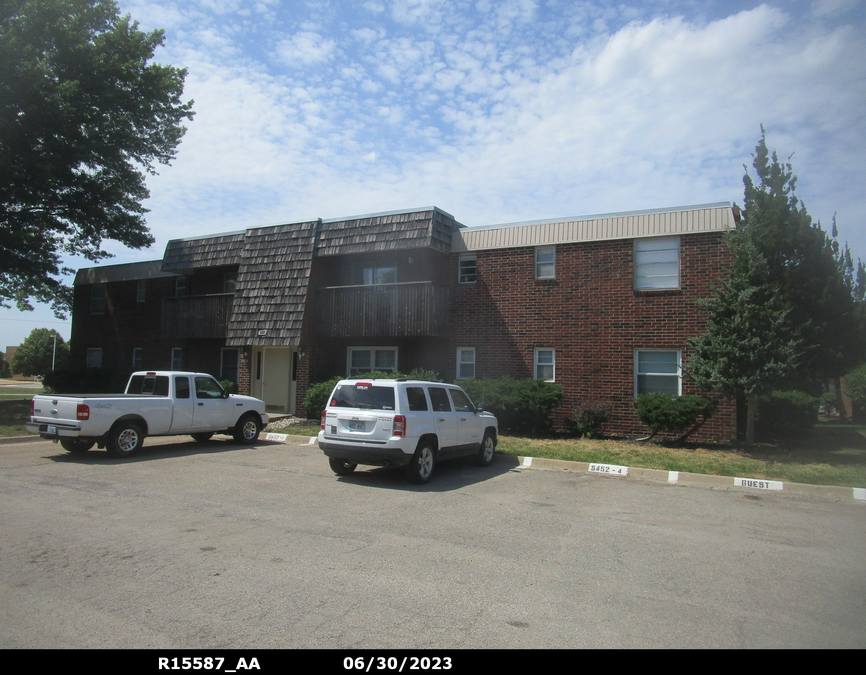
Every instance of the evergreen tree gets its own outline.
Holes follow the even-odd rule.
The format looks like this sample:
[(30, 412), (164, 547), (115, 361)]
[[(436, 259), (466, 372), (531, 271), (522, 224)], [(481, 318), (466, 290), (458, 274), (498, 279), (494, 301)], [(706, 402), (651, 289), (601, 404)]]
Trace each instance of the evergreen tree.
[(770, 282), (767, 262), (742, 230), (729, 234), (728, 242), (734, 256), (734, 262), (728, 277), (714, 291), (714, 296), (701, 303), (708, 320), (708, 327), (703, 335), (688, 340), (691, 353), (685, 367), (686, 372), (701, 388), (728, 396), (744, 399), (747, 404), (747, 444), (753, 444), (758, 395), (771, 391), (795, 372), (803, 352), (801, 339), (789, 319), (790, 309), (784, 305), (778, 287)]
[(866, 276), (862, 262), (855, 265), (847, 245), (839, 246), (835, 217), (830, 237), (818, 223), (813, 223), (803, 203), (795, 196), (796, 182), (790, 163), (781, 163), (776, 154), (768, 152), (763, 126), (753, 162), (756, 175), (754, 181), (747, 169), (744, 179), (745, 191), (743, 217), (739, 230), (766, 263), (766, 269), (749, 275), (751, 285), (769, 284), (775, 290), (778, 300), (787, 311), (787, 320), (802, 339), (802, 355), (795, 370), (788, 379), (788, 386), (815, 390), (818, 383), (841, 377), (866, 358), (861, 307)]

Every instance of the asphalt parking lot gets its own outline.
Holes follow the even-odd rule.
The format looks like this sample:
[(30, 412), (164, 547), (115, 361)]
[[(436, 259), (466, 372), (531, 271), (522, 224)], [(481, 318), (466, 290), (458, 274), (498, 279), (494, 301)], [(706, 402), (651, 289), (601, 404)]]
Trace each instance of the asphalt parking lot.
[(348, 649), (866, 647), (866, 504), (801, 494), (761, 493), (618, 479), (521, 467), (516, 458), (498, 456), (489, 469), (462, 463), (442, 464), (428, 486), (408, 484), (400, 472), (372, 469), (336, 479), (318, 448), (294, 441), (242, 447), (220, 437), (204, 445), (180, 439), (148, 439), (140, 456), (130, 461), (113, 460), (96, 450), (79, 459), (44, 441), (0, 445), (0, 648), (325, 648)]

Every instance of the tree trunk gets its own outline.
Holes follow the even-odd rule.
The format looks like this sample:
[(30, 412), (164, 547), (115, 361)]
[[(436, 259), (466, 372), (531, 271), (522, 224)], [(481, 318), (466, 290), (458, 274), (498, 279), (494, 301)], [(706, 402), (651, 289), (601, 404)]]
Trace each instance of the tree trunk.
[(842, 393), (841, 381), (841, 377), (838, 376), (834, 378), (834, 382), (836, 398), (836, 406), (839, 416), (839, 421), (847, 421), (847, 416)]
[(755, 421), (757, 409), (757, 394), (750, 394), (747, 398), (747, 416), (746, 439), (746, 445), (749, 449), (753, 446), (754, 440), (754, 435)]

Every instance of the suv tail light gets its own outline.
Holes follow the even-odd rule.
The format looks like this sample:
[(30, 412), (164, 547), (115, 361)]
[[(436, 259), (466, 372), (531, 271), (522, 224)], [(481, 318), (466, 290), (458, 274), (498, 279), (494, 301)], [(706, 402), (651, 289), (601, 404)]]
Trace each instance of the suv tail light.
[(30, 415), (31, 417), (35, 415), (35, 398), (31, 399), (30, 408)]
[(402, 415), (395, 415), (393, 422), (393, 435), (402, 437), (406, 436), (406, 417)]
[(320, 423), (320, 430), (325, 430), (325, 425), (326, 413), (324, 409), (321, 414)]
[(76, 415), (78, 420), (89, 420), (90, 410), (88, 405), (79, 403), (77, 406), (77, 413)]

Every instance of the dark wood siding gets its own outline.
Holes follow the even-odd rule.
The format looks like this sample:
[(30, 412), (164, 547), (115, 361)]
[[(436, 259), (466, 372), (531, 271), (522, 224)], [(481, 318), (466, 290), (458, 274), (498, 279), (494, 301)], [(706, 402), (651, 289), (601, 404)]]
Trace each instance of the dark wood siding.
[(228, 323), (232, 308), (233, 294), (210, 295), (164, 298), (162, 304), (161, 339), (225, 338), (227, 334)]
[(316, 334), (321, 337), (335, 337), (448, 336), (449, 288), (428, 282), (417, 282), (376, 285), (332, 287), (319, 288), (316, 292)]

